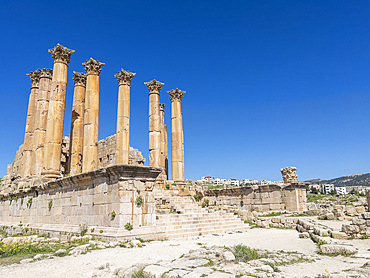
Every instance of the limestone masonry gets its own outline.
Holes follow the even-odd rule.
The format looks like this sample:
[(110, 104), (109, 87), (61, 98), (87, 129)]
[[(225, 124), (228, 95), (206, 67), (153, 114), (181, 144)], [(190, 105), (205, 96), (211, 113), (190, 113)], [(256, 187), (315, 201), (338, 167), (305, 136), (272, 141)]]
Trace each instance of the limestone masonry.
[(38, 69), (27, 74), (31, 80), (24, 141), (16, 153), (14, 161), (7, 168), (7, 174), (0, 184), (0, 224), (9, 227), (21, 223), (37, 230), (59, 236), (81, 233), (81, 229), (87, 227), (99, 237), (117, 239), (139, 237), (146, 239), (161, 239), (246, 229), (248, 225), (244, 223), (232, 213), (221, 211), (210, 211), (200, 206), (196, 199), (203, 198), (216, 204), (233, 205), (243, 202), (240, 210), (278, 210), (301, 211), (306, 210), (305, 184), (297, 182), (296, 168), (290, 167), (282, 169), (285, 184), (222, 190), (207, 190), (198, 185), (185, 180), (183, 116), (181, 110), (182, 99), (185, 92), (177, 88), (167, 91), (171, 101), (171, 115), (172, 181), (169, 177), (167, 126), (165, 122), (165, 105), (160, 102), (160, 91), (165, 84), (154, 79), (145, 83), (149, 92), (149, 166), (144, 166), (145, 159), (140, 151), (130, 146), (130, 106), (131, 82), (136, 74), (121, 68), (115, 76), (118, 82), (118, 93), (116, 127), (116, 134), (99, 141), (99, 97), (99, 76), (105, 64), (92, 58), (82, 63), (85, 73), (73, 71), (72, 79), (74, 83), (70, 136), (63, 136), (64, 119), (69, 65), (74, 50), (58, 44), (49, 51), (53, 59), (53, 69)]

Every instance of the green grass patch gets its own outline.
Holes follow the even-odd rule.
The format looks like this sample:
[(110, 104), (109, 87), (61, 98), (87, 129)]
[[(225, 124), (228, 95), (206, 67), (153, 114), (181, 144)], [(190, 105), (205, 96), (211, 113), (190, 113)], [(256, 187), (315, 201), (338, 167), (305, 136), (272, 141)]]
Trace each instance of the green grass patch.
[(328, 195), (322, 194), (308, 194), (306, 195), (307, 197), (307, 202), (312, 202), (317, 203), (317, 201), (322, 199), (326, 197), (328, 197)]
[(256, 249), (250, 248), (246, 246), (240, 244), (240, 245), (235, 246), (234, 252), (235, 260), (236, 263), (242, 262), (246, 262), (263, 258), (267, 258), (267, 254), (260, 251)]
[(155, 278), (156, 276), (145, 272), (143, 271), (145, 270), (141, 269), (135, 272), (131, 275), (131, 278)]

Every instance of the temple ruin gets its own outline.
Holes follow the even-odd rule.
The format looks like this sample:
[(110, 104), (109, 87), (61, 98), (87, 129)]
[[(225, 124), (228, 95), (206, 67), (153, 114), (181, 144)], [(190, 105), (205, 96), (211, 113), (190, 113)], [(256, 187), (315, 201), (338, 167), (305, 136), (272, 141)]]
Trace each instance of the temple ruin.
[[(131, 146), (130, 137), (130, 102), (131, 84), (136, 73), (121, 69), (114, 75), (118, 80), (117, 123), (116, 134), (99, 141), (99, 76), (105, 64), (92, 58), (83, 63), (85, 73), (73, 71), (72, 79), (74, 83), (70, 136), (63, 136), (64, 120), (69, 64), (72, 55), (75, 51), (58, 44), (48, 51), (54, 60), (53, 69), (39, 69), (27, 74), (31, 78), (31, 83), (24, 141), (16, 153), (14, 161), (7, 168), (7, 174), (2, 181), (0, 189), (0, 223), (5, 226), (24, 222), (34, 229), (60, 236), (78, 232), (82, 226), (92, 227), (98, 231), (104, 231), (97, 236), (117, 239), (139, 235), (143, 238), (159, 239), (229, 231), (249, 228), (232, 213), (222, 212), (211, 212), (199, 206), (192, 196), (199, 194), (215, 202), (232, 202), (245, 195), (246, 205), (244, 209), (261, 205), (261, 210), (282, 209), (301, 211), (305, 209), (305, 187), (294, 177), (284, 178), (285, 186), (270, 186), (266, 188), (253, 188), (236, 191), (205, 192), (199, 185), (186, 181), (184, 169), (184, 137), (181, 101), (185, 92), (177, 88), (167, 91), (171, 101), (171, 151), (172, 180), (169, 180), (168, 143), (167, 126), (164, 121), (165, 105), (160, 102), (160, 93), (164, 84), (154, 79), (145, 83), (149, 92), (149, 166), (144, 166), (145, 159), (140, 151)], [(132, 225), (133, 231), (127, 229), (127, 225)]]

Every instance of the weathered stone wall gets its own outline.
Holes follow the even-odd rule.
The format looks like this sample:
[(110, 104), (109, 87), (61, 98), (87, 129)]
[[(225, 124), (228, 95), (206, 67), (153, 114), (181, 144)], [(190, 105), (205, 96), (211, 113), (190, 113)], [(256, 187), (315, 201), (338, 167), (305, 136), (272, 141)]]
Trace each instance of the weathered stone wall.
[[(98, 142), (98, 168), (106, 167), (115, 164), (116, 140), (116, 135), (112, 135)], [(23, 145), (21, 145), (16, 153), (15, 158), (12, 164), (8, 165), (7, 171), (7, 175), (13, 179), (20, 175), (21, 164), (22, 158), (23, 149)], [(69, 137), (65, 136), (62, 143), (61, 168), (62, 173), (65, 174), (69, 173), (68, 163), (69, 155), (70, 140)], [(144, 165), (145, 159), (140, 151), (131, 147), (130, 146), (129, 153), (129, 165)], [(8, 180), (7, 177), (4, 179)]]
[[(19, 223), (69, 225), (101, 226), (122, 228), (127, 223), (131, 223), (134, 227), (155, 225), (156, 218), (154, 197), (152, 191), (157, 176), (161, 173), (161, 169), (152, 167), (128, 165), (117, 165), (61, 179), (36, 186), (15, 191), (11, 193), (0, 194), (0, 223)], [(143, 201), (141, 206), (136, 206), (136, 200), (140, 195)], [(113, 210), (117, 216), (112, 217)]]
[(243, 187), (204, 191), (203, 194), (204, 198), (208, 199), (210, 204), (216, 203), (218, 205), (224, 205), (233, 206), (231, 205), (242, 206), (244, 210), (267, 211), (274, 210), (303, 211), (307, 209), (306, 203), (305, 184), (298, 183), (296, 184), (290, 184), (286, 186), (282, 186), (274, 184), (265, 185), (248, 187)]
[[(98, 167), (100, 168), (115, 164), (116, 142), (116, 135), (112, 135), (98, 142)], [(129, 164), (132, 165), (144, 165), (145, 159), (140, 151), (131, 147), (129, 149)]]

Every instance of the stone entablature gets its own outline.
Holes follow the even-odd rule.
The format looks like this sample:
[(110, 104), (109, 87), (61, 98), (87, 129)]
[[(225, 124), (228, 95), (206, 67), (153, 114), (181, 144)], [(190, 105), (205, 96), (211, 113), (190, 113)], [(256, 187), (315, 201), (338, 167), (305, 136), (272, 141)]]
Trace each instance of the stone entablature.
[[(60, 179), (37, 185), (33, 185), (13, 192), (0, 194), (0, 222), (7, 223), (51, 224), (60, 225), (80, 225), (114, 227), (122, 228), (126, 223), (130, 223), (136, 228), (143, 226), (154, 226), (156, 220), (154, 196), (152, 192), (157, 176), (162, 172), (160, 168), (130, 165), (115, 165), (104, 168)], [(142, 199), (142, 205), (138, 206), (134, 203), (139, 195)], [(111, 217), (114, 210), (116, 217)]]
[(200, 192), (211, 204), (215, 202), (220, 205), (235, 205), (240, 206), (242, 200), (243, 204), (242, 208), (246, 210), (254, 210), (262, 212), (273, 210), (285, 210), (294, 212), (307, 210), (306, 199), (306, 191), (307, 183), (291, 183), (293, 184), (283, 185), (271, 184), (265, 185), (231, 188), (211, 190), (207, 190)]

